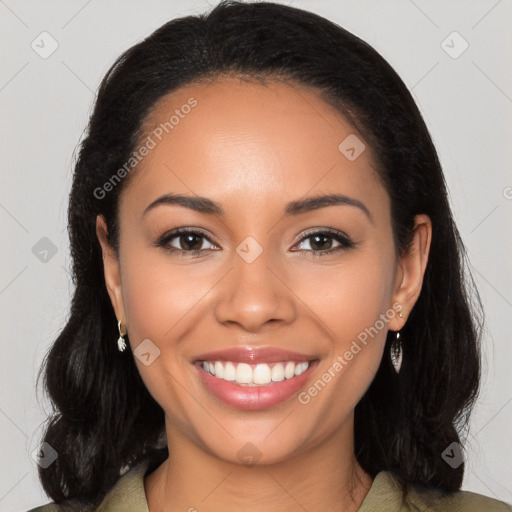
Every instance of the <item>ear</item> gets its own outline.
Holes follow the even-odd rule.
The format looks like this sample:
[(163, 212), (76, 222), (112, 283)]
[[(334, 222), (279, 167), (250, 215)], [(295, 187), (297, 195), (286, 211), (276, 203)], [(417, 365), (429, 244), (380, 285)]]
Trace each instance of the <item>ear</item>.
[(99, 214), (96, 219), (96, 234), (102, 249), (103, 256), (104, 276), (107, 290), (118, 321), (121, 321), (126, 327), (126, 320), (124, 304), (123, 300), (120, 273), (120, 267), (118, 257), (108, 241), (108, 231), (104, 217)]
[(410, 249), (400, 257), (395, 282), (394, 289), (393, 304), (399, 303), (402, 308), (401, 310), (403, 317), (400, 317), (396, 308), (397, 314), (390, 320), (388, 325), (390, 330), (397, 331), (401, 329), (406, 322), (409, 314), (417, 300), (421, 292), (425, 270), (427, 265), (432, 235), (432, 224), (430, 219), (426, 214), (416, 215), (413, 238)]

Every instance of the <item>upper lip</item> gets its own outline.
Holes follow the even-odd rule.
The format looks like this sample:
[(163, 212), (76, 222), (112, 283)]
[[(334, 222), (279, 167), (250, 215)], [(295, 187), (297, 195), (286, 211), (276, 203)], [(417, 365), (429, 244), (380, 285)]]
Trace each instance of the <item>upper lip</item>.
[(241, 346), (200, 354), (194, 358), (194, 362), (201, 361), (224, 361), (241, 362), (250, 364), (279, 362), (284, 361), (294, 361), (301, 362), (312, 361), (316, 357), (308, 355), (273, 347), (264, 348), (260, 347)]

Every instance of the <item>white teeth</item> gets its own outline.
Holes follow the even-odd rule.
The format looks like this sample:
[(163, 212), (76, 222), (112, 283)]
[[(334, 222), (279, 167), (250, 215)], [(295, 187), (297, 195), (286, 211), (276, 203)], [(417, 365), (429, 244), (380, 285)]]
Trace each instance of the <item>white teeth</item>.
[(297, 376), (305, 372), (309, 365), (309, 363), (305, 362), (307, 363), (302, 363), (298, 364), (295, 368), (295, 375)]
[(284, 380), (285, 377), (284, 372), (284, 368), (282, 364), (278, 362), (272, 369), (271, 373), (271, 377), (272, 381), (277, 382)]
[(216, 361), (214, 364), (215, 376), (217, 376), (219, 378), (223, 378), (224, 374), (224, 369), (220, 361)]
[(293, 377), (295, 373), (295, 364), (292, 362), (288, 362), (286, 365), (284, 372), (284, 375), (286, 379), (289, 379)]
[(236, 369), (235, 377), (237, 384), (247, 384), (252, 382), (252, 370), (250, 365), (243, 363), (239, 363)]
[(296, 363), (292, 361), (269, 364), (263, 363), (251, 365), (244, 363), (236, 363), (228, 361), (203, 361), (201, 365), (205, 371), (218, 378), (236, 383), (243, 386), (251, 385), (260, 386), (267, 385), (273, 382), (279, 382), (302, 374), (308, 369), (310, 362)]
[(235, 367), (232, 362), (227, 362), (224, 367), (224, 371), (223, 376), (224, 380), (229, 381), (235, 381), (236, 377), (236, 371)]
[(255, 384), (269, 384), (271, 381), (271, 370), (267, 364), (258, 364), (254, 370), (252, 376), (252, 382)]

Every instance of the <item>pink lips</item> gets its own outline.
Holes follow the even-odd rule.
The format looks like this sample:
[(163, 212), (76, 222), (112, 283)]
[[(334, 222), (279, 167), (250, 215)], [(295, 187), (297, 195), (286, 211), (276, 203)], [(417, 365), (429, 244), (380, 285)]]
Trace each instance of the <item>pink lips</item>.
[[(237, 347), (235, 348), (201, 354), (195, 358), (195, 366), (204, 384), (210, 392), (224, 403), (233, 407), (248, 410), (259, 410), (276, 405), (286, 400), (299, 391), (310, 377), (319, 362), (315, 357), (275, 348), (263, 348)], [(311, 361), (307, 370), (298, 376), (278, 382), (272, 382), (264, 386), (243, 386), (220, 379), (204, 371), (199, 361), (222, 361), (243, 362), (248, 364), (267, 363), (285, 361), (302, 362)]]
[(244, 347), (237, 347), (211, 352), (201, 354), (195, 357), (195, 361), (222, 361), (243, 362), (249, 364), (268, 363), (284, 361), (303, 362), (315, 360), (315, 356), (298, 353), (272, 347), (268, 348), (255, 348), (246, 346)]

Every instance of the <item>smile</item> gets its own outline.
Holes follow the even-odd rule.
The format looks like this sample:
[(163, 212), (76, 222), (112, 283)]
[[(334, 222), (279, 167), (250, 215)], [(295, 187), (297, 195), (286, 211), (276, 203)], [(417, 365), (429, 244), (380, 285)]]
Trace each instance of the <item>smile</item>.
[(251, 364), (228, 361), (200, 361), (199, 363), (205, 371), (219, 379), (235, 383), (242, 386), (264, 386), (274, 382), (280, 382), (286, 379), (288, 380), (300, 375), (308, 369), (310, 362), (301, 362), (285, 361), (283, 362)]
[(200, 360), (195, 363), (200, 378), (209, 394), (224, 404), (235, 408), (254, 411), (268, 408), (286, 401), (298, 393), (307, 383), (319, 363), (319, 359), (300, 362), (286, 361), (267, 363), (249, 364), (240, 362), (224, 361), (212, 361)]

